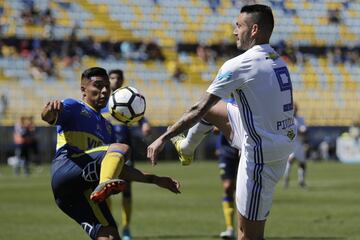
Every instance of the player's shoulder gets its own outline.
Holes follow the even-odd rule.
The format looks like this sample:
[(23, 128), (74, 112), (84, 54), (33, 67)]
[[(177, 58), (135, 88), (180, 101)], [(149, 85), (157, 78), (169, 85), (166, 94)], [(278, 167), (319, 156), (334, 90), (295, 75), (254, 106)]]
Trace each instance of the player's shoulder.
[(79, 100), (71, 98), (67, 98), (63, 100), (62, 99), (62, 103), (65, 105), (71, 106), (84, 105), (83, 102), (82, 102)]
[(71, 98), (67, 98), (61, 101), (63, 102), (64, 108), (68, 110), (69, 111), (79, 111), (85, 108), (85, 106), (84, 102), (81, 101), (76, 99)]

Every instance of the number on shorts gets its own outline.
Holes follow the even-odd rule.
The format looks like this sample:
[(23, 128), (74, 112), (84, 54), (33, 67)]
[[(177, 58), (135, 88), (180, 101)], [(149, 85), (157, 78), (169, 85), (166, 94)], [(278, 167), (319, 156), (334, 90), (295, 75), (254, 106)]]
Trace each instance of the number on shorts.
[(293, 110), (293, 97), (292, 86), (291, 82), (290, 75), (287, 68), (285, 67), (280, 67), (282, 68), (278, 68), (274, 69), (276, 75), (280, 88), (281, 92), (290, 90), (290, 103), (283, 105), (283, 111), (285, 112)]

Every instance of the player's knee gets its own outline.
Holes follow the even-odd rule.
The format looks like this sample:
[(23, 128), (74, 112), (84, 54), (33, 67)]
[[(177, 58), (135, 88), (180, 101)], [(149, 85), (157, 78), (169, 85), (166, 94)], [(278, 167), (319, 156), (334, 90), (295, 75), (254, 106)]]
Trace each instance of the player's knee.
[(107, 151), (109, 152), (113, 152), (118, 151), (122, 153), (126, 156), (129, 156), (130, 154), (131, 148), (128, 146), (130, 145), (118, 143), (114, 143), (110, 145)]

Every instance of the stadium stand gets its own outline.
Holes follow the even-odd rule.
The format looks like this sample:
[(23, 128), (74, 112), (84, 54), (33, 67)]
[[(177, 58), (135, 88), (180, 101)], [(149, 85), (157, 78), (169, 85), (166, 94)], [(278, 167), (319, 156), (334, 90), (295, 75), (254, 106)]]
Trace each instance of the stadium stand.
[[(224, 47), (233, 45), (232, 24), (241, 6), (240, 1), (223, 1), (215, 8), (211, 8), (207, 0), (160, 0), (156, 1), (144, 0), (94, 0), (80, 1), (58, 0), (54, 1), (44, 0), (24, 1), (0, 0), (0, 94), (5, 93), (9, 100), (8, 113), (0, 119), (2, 125), (13, 125), (16, 119), (22, 114), (34, 115), (38, 125), (42, 124), (38, 116), (41, 108), (47, 100), (78, 95), (80, 71), (88, 67), (97, 65), (107, 69), (122, 68), (126, 74), (127, 84), (139, 88), (147, 98), (147, 114), (155, 125), (169, 125), (187, 108), (195, 101), (213, 78), (221, 64), (230, 56), (225, 53)], [(291, 70), (294, 87), (294, 97), (309, 125), (332, 126), (350, 125), (360, 119), (360, 78), (359, 40), (360, 36), (360, 2), (343, 0), (325, 1), (291, 0), (287, 1), (271, 0), (258, 1), (272, 6), (277, 24), (271, 42), (288, 62)], [(202, 54), (198, 52), (197, 47), (202, 45), (206, 48)], [(237, 53), (230, 47), (227, 52)]]

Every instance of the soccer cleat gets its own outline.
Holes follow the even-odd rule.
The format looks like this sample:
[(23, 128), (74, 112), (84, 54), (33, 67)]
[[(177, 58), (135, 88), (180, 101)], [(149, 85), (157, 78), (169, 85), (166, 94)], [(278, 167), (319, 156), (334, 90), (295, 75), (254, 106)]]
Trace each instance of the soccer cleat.
[(132, 237), (129, 229), (127, 228), (123, 230), (123, 233), (122, 240), (132, 240)]
[(98, 185), (92, 193), (91, 192), (90, 198), (92, 201), (97, 202), (101, 202), (108, 198), (110, 195), (117, 194), (121, 192), (125, 189), (126, 182), (124, 180), (118, 179), (112, 179), (107, 181), (106, 181)]
[(194, 156), (194, 154), (188, 155), (183, 154), (180, 148), (181, 141), (185, 139), (185, 135), (184, 134), (180, 134), (170, 139), (173, 144), (174, 145), (179, 157), (179, 159), (182, 165), (184, 166), (189, 165), (192, 163)]
[(235, 237), (234, 230), (232, 229), (228, 229), (225, 231), (220, 233), (220, 237), (223, 239), (235, 239)]

